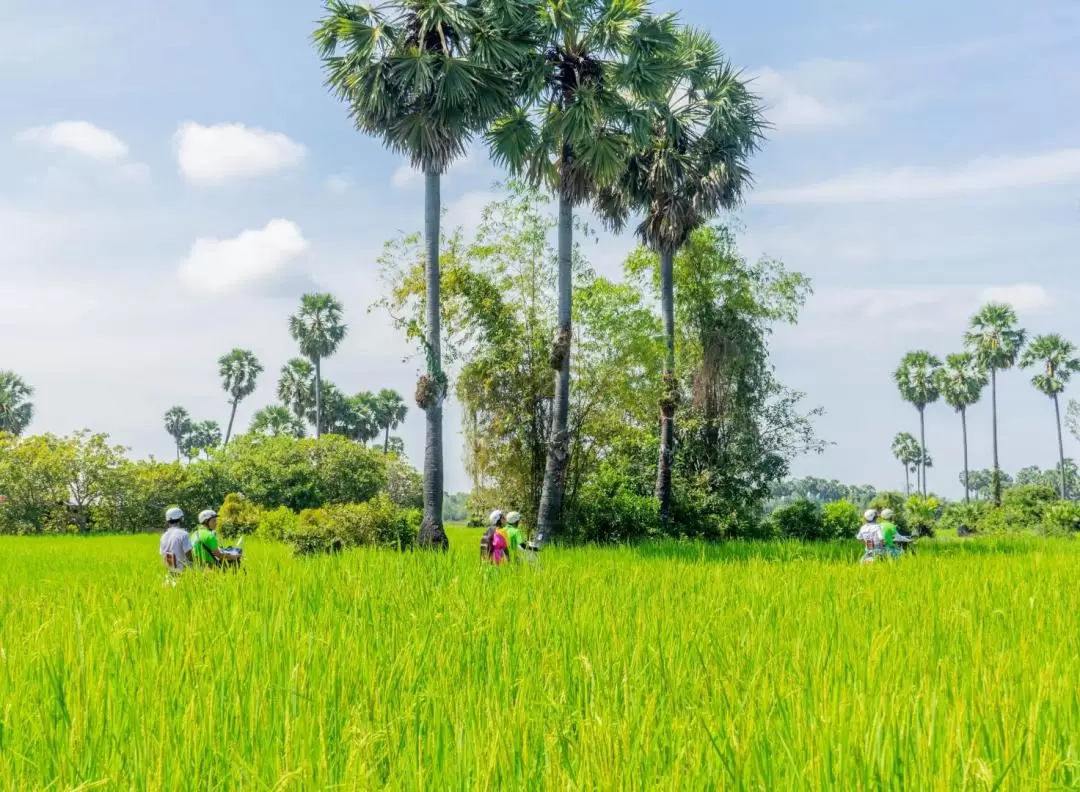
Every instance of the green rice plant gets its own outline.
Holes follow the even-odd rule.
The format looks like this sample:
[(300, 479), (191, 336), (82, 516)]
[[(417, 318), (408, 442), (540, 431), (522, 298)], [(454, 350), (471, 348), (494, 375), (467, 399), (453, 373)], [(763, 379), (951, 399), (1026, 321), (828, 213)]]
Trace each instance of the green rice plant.
[(245, 574), (189, 573), (165, 587), (155, 536), (0, 538), (0, 789), (214, 790), (449, 789), (1044, 790), (1080, 786), (1080, 585), (1080, 546), (1068, 540), (1018, 536), (922, 544), (916, 556), (860, 567), (858, 543), (738, 542), (714, 546), (672, 542), (618, 548), (544, 549), (541, 566), (481, 567), (477, 530), (458, 528), (450, 554), (404, 553), (368, 548), (298, 559), (281, 545), (249, 540)]

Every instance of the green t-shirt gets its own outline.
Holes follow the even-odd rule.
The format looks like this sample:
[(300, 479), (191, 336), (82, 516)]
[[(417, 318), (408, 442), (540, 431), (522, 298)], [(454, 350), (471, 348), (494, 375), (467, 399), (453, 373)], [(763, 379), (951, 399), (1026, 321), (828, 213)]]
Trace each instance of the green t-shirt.
[(204, 528), (199, 528), (191, 534), (191, 540), (193, 551), (193, 557), (196, 563), (207, 564), (216, 564), (219, 562), (214, 557), (212, 551), (219, 549), (219, 543), (216, 534), (211, 530)]
[(518, 527), (509, 525), (505, 529), (511, 559), (516, 559), (519, 552), (520, 545), (525, 543), (524, 535)]
[(890, 547), (894, 547), (894, 540), (898, 529), (896, 525), (890, 522), (883, 522), (881, 525), (882, 533), (885, 546)]

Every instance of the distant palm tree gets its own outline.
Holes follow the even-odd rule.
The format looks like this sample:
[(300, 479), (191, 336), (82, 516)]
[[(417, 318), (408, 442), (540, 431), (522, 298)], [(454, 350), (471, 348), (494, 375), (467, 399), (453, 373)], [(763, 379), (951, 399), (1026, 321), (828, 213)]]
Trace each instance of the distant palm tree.
[(184, 407), (175, 406), (166, 413), (164, 418), (166, 431), (174, 440), (177, 453), (177, 461), (179, 461), (186, 442), (192, 431), (193, 427), (190, 415)]
[(314, 422), (317, 438), (321, 436), (322, 422), (321, 399), (321, 361), (335, 353), (346, 334), (347, 328), (343, 321), (343, 309), (341, 303), (329, 293), (303, 294), (299, 311), (289, 318), (290, 333), (299, 346), (301, 353), (313, 363), (315, 376), (314, 393)]
[(277, 386), (277, 396), (283, 405), (287, 407), (298, 420), (302, 422), (306, 420), (309, 411), (313, 406), (313, 383), (314, 369), (308, 361), (300, 358), (293, 358), (284, 365), (281, 371)]
[(915, 406), (919, 413), (920, 421), (920, 442), (921, 484), (923, 498), (927, 496), (926, 475), (925, 408), (940, 398), (936, 380), (936, 372), (941, 366), (941, 361), (926, 350), (919, 350), (906, 354), (894, 375), (897, 386), (903, 399)]
[(392, 429), (397, 429), (406, 418), (408, 410), (406, 403), (399, 393), (391, 389), (382, 389), (374, 399), (373, 404), (376, 423), (385, 432), (384, 441), (384, 454), (389, 452), (389, 434)]
[(900, 432), (894, 439), (892, 445), (892, 452), (895, 458), (903, 463), (905, 474), (905, 495), (911, 496), (910, 475), (912, 467), (921, 457), (919, 444), (915, 437), (906, 432)]
[(284, 436), (298, 438), (302, 438), (305, 433), (305, 426), (302, 420), (298, 418), (286, 407), (279, 405), (271, 405), (256, 412), (249, 428), (249, 433), (270, 437)]
[(22, 434), (32, 421), (34, 413), (34, 406), (29, 399), (33, 396), (34, 390), (21, 377), (10, 371), (0, 371), (0, 432), (4, 432), (18, 436)]
[(665, 530), (671, 520), (675, 417), (679, 393), (675, 377), (674, 258), (692, 234), (722, 210), (737, 207), (752, 180), (748, 161), (761, 144), (764, 125), (760, 106), (737, 71), (725, 59), (715, 41), (707, 33), (687, 28), (679, 32), (672, 80), (661, 100), (647, 103), (648, 144), (632, 150), (622, 182), (600, 191), (600, 202), (620, 226), (626, 210), (635, 210), (644, 215), (636, 231), (642, 242), (658, 254), (661, 310), (666, 348), (663, 367), (664, 391), (660, 405), (660, 441), (655, 492)]
[[(974, 354), (966, 353), (951, 354), (946, 357), (945, 364), (937, 373), (937, 386), (945, 402), (961, 416), (962, 428), (964, 467), (964, 482), (968, 479), (969, 467), (966, 413), (968, 408), (978, 402), (988, 382), (987, 373), (979, 366)], [(970, 488), (965, 482), (965, 501), (970, 502)]]
[(987, 303), (970, 321), (969, 328), (964, 337), (965, 346), (975, 357), (978, 365), (990, 374), (992, 405), (993, 449), (993, 498), (995, 505), (1000, 505), (1002, 488), (998, 444), (997, 413), (997, 372), (1012, 368), (1021, 354), (1026, 336), (1025, 331), (1016, 327), (1017, 317), (1013, 307), (1003, 303)]
[(1076, 355), (1076, 347), (1059, 334), (1048, 334), (1035, 337), (1021, 356), (1019, 363), (1022, 368), (1040, 366), (1042, 370), (1031, 379), (1034, 387), (1053, 401), (1055, 415), (1059, 454), (1060, 494), (1063, 500), (1067, 499), (1068, 494), (1059, 397), (1072, 375), (1080, 370), (1080, 359)]
[(185, 456), (190, 460), (194, 459), (201, 453), (208, 452), (221, 444), (222, 440), (221, 430), (217, 422), (213, 421), (192, 422), (189, 432), (183, 440)]
[(258, 377), (264, 370), (254, 353), (238, 348), (219, 358), (219, 373), (222, 379), (223, 388), (229, 396), (231, 411), (224, 442), (227, 445), (231, 437), (237, 409), (239, 402), (254, 392)]

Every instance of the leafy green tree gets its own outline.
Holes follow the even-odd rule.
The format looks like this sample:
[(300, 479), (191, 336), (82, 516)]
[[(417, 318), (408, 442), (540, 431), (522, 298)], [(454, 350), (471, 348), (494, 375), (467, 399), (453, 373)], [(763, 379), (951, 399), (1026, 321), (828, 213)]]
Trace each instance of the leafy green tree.
[(277, 397), (299, 421), (304, 422), (314, 407), (314, 368), (308, 361), (300, 358), (293, 358), (286, 363), (281, 370), (277, 386)]
[(343, 309), (341, 304), (333, 295), (324, 293), (303, 294), (299, 311), (289, 318), (289, 328), (291, 336), (298, 344), (302, 355), (312, 362), (314, 369), (314, 424), (317, 438), (322, 435), (322, 401), (321, 364), (324, 359), (331, 356), (337, 351), (347, 332), (347, 328), (343, 321)]
[(391, 389), (382, 389), (374, 399), (374, 416), (376, 424), (384, 430), (384, 453), (388, 453), (390, 433), (391, 429), (397, 429), (406, 418), (408, 410), (406, 403), (399, 393)]
[(178, 462), (193, 428), (191, 416), (186, 409), (176, 405), (166, 413), (164, 418), (166, 431), (173, 438), (176, 448)]
[(656, 490), (664, 530), (670, 523), (676, 410), (680, 397), (675, 371), (674, 257), (693, 232), (707, 223), (719, 210), (735, 208), (751, 181), (748, 160), (761, 143), (763, 124), (760, 107), (742, 79), (722, 55), (714, 39), (699, 30), (685, 29), (679, 32), (673, 79), (661, 100), (647, 103), (648, 144), (632, 150), (622, 182), (601, 192), (601, 202), (609, 205), (609, 213), (621, 220), (626, 208), (644, 215), (636, 231), (642, 242), (657, 254), (661, 313), (665, 337), (664, 394), (660, 401), (660, 438)]
[(261, 409), (255, 413), (248, 431), (253, 434), (268, 437), (286, 436), (299, 439), (305, 435), (305, 426), (302, 420), (298, 418), (286, 407), (279, 405), (272, 405)]
[[(973, 353), (965, 352), (946, 356), (945, 365), (936, 372), (937, 387), (946, 403), (961, 416), (965, 482), (969, 468), (967, 424), (966, 419), (967, 409), (978, 402), (988, 382), (986, 372), (980, 367)], [(970, 490), (965, 483), (965, 501), (970, 503)]]
[(964, 335), (966, 349), (974, 355), (979, 366), (990, 374), (992, 416), (993, 452), (993, 472), (995, 479), (993, 486), (993, 502), (1000, 506), (1002, 487), (998, 445), (997, 414), (997, 373), (1012, 368), (1016, 363), (1022, 351), (1026, 337), (1025, 331), (1017, 327), (1017, 317), (1013, 307), (1003, 303), (988, 303), (970, 320), (969, 329)]
[(254, 392), (258, 377), (263, 371), (262, 365), (251, 351), (236, 348), (219, 359), (219, 374), (222, 380), (222, 387), (229, 396), (230, 416), (225, 436), (224, 443), (228, 444), (231, 437), (238, 404)]
[(895, 380), (902, 398), (909, 403), (915, 406), (919, 413), (920, 423), (920, 447), (923, 451), (921, 462), (922, 497), (927, 497), (925, 453), (925, 408), (940, 398), (937, 373), (941, 367), (941, 361), (929, 352), (922, 350), (909, 352), (902, 360), (894, 375)]
[(8, 371), (0, 371), (0, 433), (7, 433), (17, 436), (22, 434), (32, 421), (34, 414), (34, 406), (30, 400), (34, 393), (33, 388), (14, 372)]
[(1022, 368), (1041, 367), (1041, 371), (1033, 376), (1032, 383), (1037, 390), (1050, 398), (1054, 406), (1059, 455), (1060, 495), (1062, 500), (1067, 499), (1067, 484), (1065, 472), (1065, 458), (1062, 431), (1062, 423), (1059, 398), (1074, 373), (1080, 371), (1080, 359), (1076, 354), (1076, 347), (1059, 334), (1048, 334), (1035, 337), (1020, 358), (1019, 364)]
[(331, 0), (315, 34), (331, 90), (346, 104), (359, 131), (380, 137), (389, 148), (404, 155), (425, 177), (426, 336), (423, 343), (428, 364), (417, 388), (417, 403), (426, 413), (424, 518), (418, 539), (419, 546), (447, 548), (448, 540), (442, 526), (443, 469), (442, 406), (448, 383), (442, 367), (440, 320), (440, 179), (450, 165), (464, 154), (470, 139), (512, 108), (522, 88), (519, 77), (524, 60), (534, 48), (532, 5), (518, 0), (396, 0), (376, 8)]
[[(537, 528), (541, 540), (559, 531), (562, 519), (571, 441), (569, 429), (571, 367), (574, 209), (596, 200), (602, 190), (613, 187), (625, 171), (633, 145), (648, 143), (649, 122), (644, 102), (662, 98), (677, 64), (673, 57), (678, 39), (672, 17), (652, 15), (646, 0), (538, 0), (539, 13), (533, 19), (538, 42), (523, 70), (524, 85), (519, 106), (492, 125), (488, 135), (493, 160), (508, 167), (513, 174), (554, 190), (558, 203), (558, 330), (549, 360), (556, 374), (547, 460)], [(604, 205), (595, 207), (604, 215)]]
[(908, 432), (902, 432), (897, 434), (892, 443), (892, 452), (895, 458), (903, 464), (905, 472), (905, 496), (911, 497), (910, 474), (913, 468), (921, 457), (921, 450), (918, 440)]
[(189, 431), (182, 440), (184, 455), (190, 460), (195, 459), (199, 454), (206, 453), (221, 445), (222, 437), (219, 425), (214, 421), (191, 422)]

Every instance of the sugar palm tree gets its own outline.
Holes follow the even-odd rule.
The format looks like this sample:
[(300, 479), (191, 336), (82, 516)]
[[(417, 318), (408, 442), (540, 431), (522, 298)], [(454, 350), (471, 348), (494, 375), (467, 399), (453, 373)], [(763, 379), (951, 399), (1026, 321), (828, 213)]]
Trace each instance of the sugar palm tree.
[(298, 344), (302, 355), (312, 362), (314, 369), (314, 422), (317, 438), (321, 436), (322, 422), (321, 397), (321, 364), (324, 359), (333, 355), (346, 335), (347, 328), (343, 321), (343, 309), (341, 304), (333, 295), (325, 293), (303, 294), (299, 311), (288, 319), (290, 334)]
[(313, 384), (314, 370), (312, 365), (306, 360), (299, 358), (293, 358), (286, 363), (281, 370), (277, 386), (277, 397), (291, 412), (299, 421), (304, 422), (310, 409), (313, 405)]
[(164, 415), (165, 429), (175, 442), (177, 454), (177, 461), (179, 461), (186, 442), (192, 431), (193, 425), (190, 415), (184, 407), (174, 406)]
[(558, 294), (557, 331), (550, 362), (556, 373), (548, 452), (536, 531), (541, 540), (559, 530), (569, 452), (568, 428), (572, 326), (572, 272), (574, 209), (597, 200), (601, 190), (614, 186), (624, 172), (633, 147), (648, 144), (650, 122), (642, 101), (663, 98), (674, 66), (677, 33), (672, 18), (651, 15), (647, 0), (537, 0), (540, 12), (536, 20), (539, 44), (524, 71), (521, 105), (494, 124), (488, 135), (493, 160), (535, 184), (551, 187), (558, 200)]
[(992, 487), (994, 505), (1000, 505), (1002, 485), (999, 459), (997, 417), (997, 372), (1010, 369), (1015, 365), (1022, 351), (1026, 337), (1025, 331), (1017, 327), (1017, 317), (1013, 307), (1002, 303), (987, 303), (970, 321), (969, 328), (964, 337), (965, 346), (975, 357), (978, 365), (990, 374), (993, 445), (993, 471), (994, 481)]
[(389, 452), (389, 434), (392, 429), (397, 429), (404, 420), (407, 414), (407, 406), (400, 394), (391, 389), (383, 389), (374, 398), (372, 404), (377, 425), (384, 431), (384, 454)]
[(231, 407), (230, 416), (223, 444), (227, 445), (231, 437), (237, 409), (239, 402), (254, 392), (258, 377), (263, 371), (262, 365), (251, 351), (236, 348), (219, 359), (219, 374), (222, 380), (222, 387), (229, 396), (229, 403)]
[(661, 310), (666, 349), (663, 370), (665, 391), (660, 404), (660, 447), (655, 491), (664, 528), (670, 525), (675, 414), (679, 398), (675, 375), (674, 258), (693, 232), (721, 210), (735, 208), (752, 181), (748, 161), (762, 141), (763, 122), (760, 107), (742, 79), (722, 55), (715, 41), (703, 32), (688, 28), (679, 31), (678, 47), (673, 57), (677, 67), (662, 99), (646, 103), (650, 134), (646, 145), (631, 151), (624, 178), (612, 188), (601, 189), (600, 202), (617, 224), (627, 211), (640, 212), (643, 217), (636, 231), (641, 241), (658, 255)]
[(968, 442), (966, 417), (967, 409), (978, 402), (988, 382), (987, 373), (979, 366), (974, 354), (965, 352), (947, 355), (944, 366), (936, 371), (937, 387), (946, 403), (961, 416), (964, 466), (965, 501), (970, 503), (970, 488), (966, 484), (969, 473)]
[(0, 433), (9, 433), (17, 436), (22, 434), (32, 421), (34, 414), (34, 406), (30, 400), (35, 390), (20, 377), (11, 371), (0, 371)]
[(912, 467), (921, 456), (918, 441), (910, 433), (902, 432), (897, 434), (892, 443), (892, 453), (897, 460), (902, 462), (905, 473), (905, 494), (910, 497), (911, 492), (910, 475)]
[(249, 433), (270, 437), (284, 436), (298, 438), (303, 438), (305, 431), (305, 426), (302, 420), (298, 418), (286, 407), (279, 405), (273, 405), (261, 409), (255, 413), (249, 428)]
[(358, 130), (381, 138), (388, 148), (405, 155), (413, 166), (425, 174), (426, 326), (426, 371), (417, 387), (417, 403), (426, 413), (424, 516), (418, 539), (421, 546), (445, 548), (449, 545), (442, 523), (443, 470), (442, 406), (448, 387), (442, 366), (440, 320), (440, 179), (452, 163), (464, 154), (471, 137), (511, 110), (520, 90), (520, 66), (534, 47), (532, 4), (521, 0), (396, 0), (377, 7), (355, 5), (339, 0), (331, 0), (314, 36), (325, 66), (328, 86), (347, 105)]
[(1051, 399), (1054, 405), (1059, 456), (1060, 492), (1062, 500), (1068, 497), (1059, 395), (1063, 392), (1072, 375), (1080, 370), (1080, 359), (1076, 354), (1076, 346), (1057, 333), (1036, 336), (1020, 357), (1019, 364), (1023, 369), (1038, 366), (1041, 370), (1033, 376), (1032, 383), (1036, 389)]
[(930, 353), (919, 349), (905, 355), (894, 375), (897, 386), (903, 399), (915, 406), (919, 413), (920, 423), (920, 437), (921, 489), (923, 497), (927, 496), (926, 473), (925, 414), (925, 408), (940, 398), (936, 380), (936, 372), (941, 366), (941, 361)]
[(190, 461), (202, 454), (222, 444), (222, 437), (219, 425), (214, 421), (192, 422), (189, 433), (182, 440), (184, 453)]

